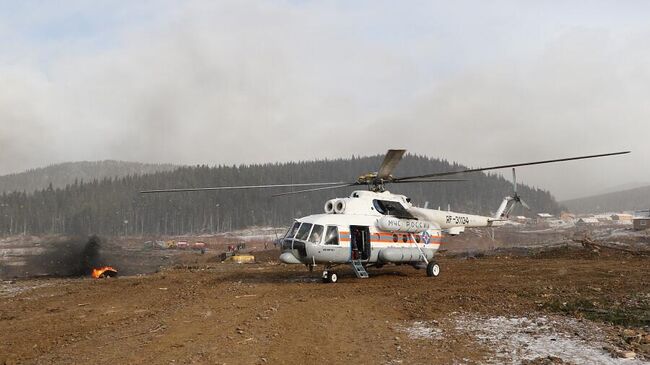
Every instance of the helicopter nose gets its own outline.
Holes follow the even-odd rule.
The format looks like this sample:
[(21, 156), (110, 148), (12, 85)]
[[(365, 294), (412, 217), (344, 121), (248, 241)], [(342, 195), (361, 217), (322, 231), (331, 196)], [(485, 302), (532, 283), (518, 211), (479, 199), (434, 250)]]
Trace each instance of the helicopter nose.
[(301, 264), (301, 262), (293, 253), (289, 252), (285, 252), (281, 254), (279, 258), (281, 262), (289, 264)]

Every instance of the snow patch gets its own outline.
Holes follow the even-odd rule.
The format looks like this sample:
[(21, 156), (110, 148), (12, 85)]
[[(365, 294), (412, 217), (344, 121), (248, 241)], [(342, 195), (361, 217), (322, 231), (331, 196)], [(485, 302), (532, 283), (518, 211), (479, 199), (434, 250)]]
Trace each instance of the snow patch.
[(524, 317), (507, 317), (501, 316), (488, 318), (472, 316), (461, 316), (456, 319), (456, 329), (473, 335), (481, 342), (495, 350), (495, 356), (486, 362), (492, 364), (498, 364), (507, 363), (518, 364), (525, 360), (554, 356), (571, 363), (584, 364), (623, 364), (630, 365), (642, 364), (641, 360), (613, 358), (602, 348), (605, 344), (602, 332), (593, 324), (586, 322), (562, 318), (551, 318), (543, 316), (532, 319)]
[(406, 333), (410, 339), (442, 339), (443, 331), (439, 328), (435, 327), (438, 325), (435, 321), (430, 322), (420, 321), (414, 321), (410, 326), (402, 327), (401, 326), (400, 331)]
[(35, 284), (25, 283), (10, 281), (2, 281), (0, 284), (0, 298), (7, 298), (14, 297), (19, 294), (33, 290), (38, 288), (42, 288), (54, 285), (54, 282), (47, 282)]

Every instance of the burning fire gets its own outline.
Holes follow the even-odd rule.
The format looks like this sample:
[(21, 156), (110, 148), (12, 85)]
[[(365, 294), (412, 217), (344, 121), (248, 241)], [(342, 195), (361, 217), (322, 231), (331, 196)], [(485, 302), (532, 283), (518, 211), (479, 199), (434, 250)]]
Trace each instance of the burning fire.
[(108, 266), (104, 266), (106, 267), (97, 268), (92, 270), (92, 275), (91, 273), (92, 278), (99, 279), (97, 278), (113, 277), (117, 275), (117, 271), (115, 268)]

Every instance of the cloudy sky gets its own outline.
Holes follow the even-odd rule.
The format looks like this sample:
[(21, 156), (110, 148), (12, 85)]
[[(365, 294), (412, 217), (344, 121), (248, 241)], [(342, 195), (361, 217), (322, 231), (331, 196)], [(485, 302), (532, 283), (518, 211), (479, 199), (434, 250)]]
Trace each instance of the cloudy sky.
[(64, 161), (114, 159), (149, 162), (229, 164), (344, 157), (382, 153), (389, 148), (406, 148), (412, 152), (478, 166), (632, 149), (632, 155), (592, 161), (566, 163), (553, 166), (523, 168), (517, 172), (524, 182), (550, 190), (560, 199), (582, 196), (630, 183), (650, 182), (650, 2), (644, 1), (222, 1), (0, 1), (0, 175)]

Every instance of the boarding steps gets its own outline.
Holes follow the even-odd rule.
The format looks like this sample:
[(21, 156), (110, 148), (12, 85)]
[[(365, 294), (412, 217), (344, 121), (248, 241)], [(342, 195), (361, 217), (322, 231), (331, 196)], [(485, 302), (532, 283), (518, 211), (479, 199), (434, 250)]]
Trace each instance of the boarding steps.
[(368, 278), (369, 276), (362, 263), (361, 260), (353, 260), (351, 261), (353, 269), (355, 273), (358, 278)]

